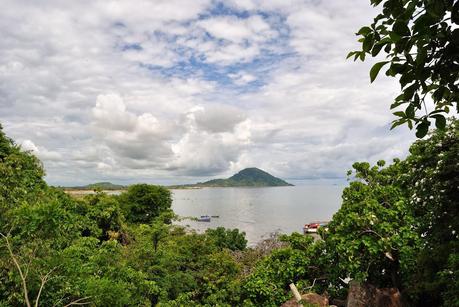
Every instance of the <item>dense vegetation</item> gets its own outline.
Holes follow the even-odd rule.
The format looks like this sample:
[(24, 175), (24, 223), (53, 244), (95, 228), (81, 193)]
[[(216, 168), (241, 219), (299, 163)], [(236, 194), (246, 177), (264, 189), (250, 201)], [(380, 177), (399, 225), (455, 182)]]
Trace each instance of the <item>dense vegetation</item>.
[(425, 140), (419, 140), (412, 145), (408, 157), (386, 166), (382, 160), (372, 167), (367, 163), (355, 163), (349, 186), (344, 190), (342, 207), (334, 216), (328, 230), (320, 233), (322, 240), (314, 241), (311, 237), (295, 234), (278, 238), (254, 248), (247, 248), (243, 232), (218, 228), (199, 234), (172, 224), (171, 195), (166, 188), (143, 184), (132, 185), (121, 196), (111, 196), (100, 192), (75, 200), (60, 190), (48, 186), (43, 180), (44, 171), (40, 163), (31, 153), (23, 151), (1, 132), (0, 137), (0, 229), (1, 235), (0, 262), (0, 306), (38, 305), (47, 306), (64, 306), (73, 303), (88, 303), (93, 306), (214, 306), (277, 306), (291, 297), (287, 285), (294, 281), (301, 291), (327, 292), (333, 299), (345, 299), (348, 286), (345, 281), (349, 278), (370, 283), (379, 287), (398, 287), (409, 306), (459, 306), (459, 284), (456, 277), (459, 272), (458, 208), (459, 182), (459, 124), (454, 119), (444, 131), (438, 130)]
[[(400, 76), (402, 91), (390, 108), (406, 107), (394, 114), (398, 117), (393, 126), (407, 123), (411, 129), (415, 124), (418, 138), (427, 135), (432, 118), (438, 128), (425, 139), (416, 141), (405, 160), (395, 160), (389, 166), (382, 160), (373, 166), (365, 162), (355, 163), (349, 174), (350, 182), (343, 192), (341, 209), (334, 215), (327, 231), (320, 231), (320, 240), (294, 233), (269, 240), (256, 248), (247, 248), (243, 232), (219, 228), (199, 234), (174, 225), (170, 191), (162, 187), (143, 184), (134, 185), (118, 197), (99, 193), (79, 199), (72, 198), (60, 190), (48, 186), (43, 179), (44, 171), (40, 161), (30, 153), (24, 151), (0, 131), (0, 306), (66, 306), (86, 304), (94, 306), (277, 306), (289, 298), (288, 284), (294, 282), (303, 291), (326, 292), (332, 299), (345, 299), (350, 278), (379, 287), (397, 287), (400, 291), (407, 306), (459, 306), (459, 122), (453, 118), (448, 124), (444, 115), (458, 105), (459, 43), (459, 0), (371, 0), (371, 4), (383, 6), (383, 10), (370, 26), (359, 29), (363, 49), (349, 54), (364, 61), (366, 55), (377, 56), (383, 49), (388, 55), (387, 61), (378, 63), (369, 71), (372, 82), (384, 65), (388, 65), (387, 76)], [(258, 171), (239, 174), (214, 184), (230, 186), (235, 183), (259, 182), (269, 178)], [(423, 102), (429, 94), (434, 104), (434, 110), (428, 111)], [(423, 107), (426, 115), (418, 115)]]

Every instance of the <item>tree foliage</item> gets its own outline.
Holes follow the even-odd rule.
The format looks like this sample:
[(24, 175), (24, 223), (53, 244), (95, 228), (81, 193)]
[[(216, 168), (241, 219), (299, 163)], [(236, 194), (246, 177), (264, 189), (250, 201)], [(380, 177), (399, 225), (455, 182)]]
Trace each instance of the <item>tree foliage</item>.
[(276, 249), (269, 255), (257, 263), (252, 273), (243, 281), (243, 295), (244, 303), (251, 306), (278, 306), (290, 298), (289, 284), (294, 282), (301, 291), (306, 291), (311, 290), (315, 279), (323, 280), (323, 273), (320, 258), (323, 246), (322, 242), (315, 243), (312, 237), (302, 235), (294, 232), (291, 236), (282, 236), (281, 240), (289, 244), (285, 247)]
[(120, 196), (120, 200), (126, 213), (126, 216), (129, 221), (137, 223), (148, 223), (165, 211), (170, 210), (172, 200), (170, 191), (163, 187), (159, 186), (144, 184), (136, 184), (129, 186), (128, 190)]
[(4, 134), (0, 124), (0, 231), (2, 224), (6, 222), (8, 210), (24, 202), (32, 202), (40, 196), (38, 193), (42, 195), (46, 185), (43, 179), (44, 171), (40, 161), (33, 155), (29, 152), (22, 151), (20, 147)]
[(415, 253), (419, 247), (419, 237), (413, 229), (415, 221), (407, 205), (407, 201), (404, 190), (398, 185), (396, 181), (400, 173), (400, 161), (396, 160), (394, 164), (384, 168), (384, 162), (379, 160), (378, 165), (372, 167), (367, 163), (355, 163), (353, 166), (355, 170), (355, 176), (358, 180), (352, 182), (343, 192), (343, 201), (341, 209), (335, 214), (326, 234), (327, 251), (336, 264), (333, 268), (331, 276), (343, 279), (349, 276), (361, 281), (367, 281), (377, 286), (382, 287), (394, 286), (403, 289), (403, 283), (402, 276), (407, 276), (412, 268), (415, 258)]
[(240, 250), (244, 250), (247, 245), (247, 241), (245, 238), (245, 233), (241, 232), (237, 229), (226, 229), (223, 227), (218, 227), (214, 229), (210, 229), (206, 230), (206, 234), (212, 239), (214, 240), (216, 246), (222, 249), (226, 248), (233, 251)]
[[(394, 115), (398, 117), (393, 123), (392, 128), (406, 123), (410, 128), (416, 126), (416, 134), (420, 139), (426, 135), (433, 119), (437, 128), (444, 129), (446, 124), (445, 114), (449, 113), (452, 108), (459, 113), (459, 2), (452, 0), (371, 0), (372, 5), (382, 7), (382, 13), (378, 14), (371, 25), (362, 27), (357, 33), (362, 44), (362, 50), (350, 52), (348, 57), (364, 60), (367, 54), (376, 57), (383, 50), (387, 56), (386, 60), (375, 64), (370, 71), (371, 82), (373, 82), (383, 66), (387, 67), (386, 76), (399, 77), (402, 92), (391, 105), (391, 109), (397, 109)], [(431, 111), (427, 109), (427, 105), (432, 100), (434, 107)]]
[(418, 270), (412, 282), (412, 294), (427, 304), (433, 305), (442, 300), (459, 303), (459, 285), (454, 280), (453, 274), (458, 271), (459, 247), (459, 187), (459, 122), (452, 119), (446, 130), (433, 133), (428, 139), (415, 142), (410, 149), (410, 154), (404, 162), (403, 169), (403, 174), (400, 179), (401, 185), (407, 190), (410, 201), (409, 206), (417, 223), (415, 230), (423, 239), (422, 249), (418, 257), (418, 266), (424, 270)]
[[(293, 281), (301, 291), (327, 292), (332, 298), (344, 299), (347, 291), (346, 280), (350, 278), (382, 287), (398, 287), (405, 298), (415, 306), (456, 306), (459, 290), (456, 276), (459, 271), (458, 221), (459, 135), (457, 120), (451, 120), (444, 131), (438, 130), (412, 145), (408, 157), (388, 165), (380, 160), (374, 167), (365, 162), (355, 163), (350, 184), (343, 192), (342, 207), (334, 216), (327, 230), (320, 230), (321, 240), (298, 234), (284, 235), (267, 249), (247, 248), (245, 234), (236, 229), (216, 228), (200, 234), (173, 224), (170, 192), (159, 186), (135, 185), (119, 197), (100, 192), (76, 200), (60, 190), (46, 186), (41, 165), (30, 153), (23, 151), (3, 135), (0, 139), (3, 154), (0, 166), (10, 178), (0, 177), (2, 183), (11, 185), (12, 190), (4, 190), (0, 234), (0, 306), (38, 305), (43, 306), (65, 306), (72, 302), (89, 303), (94, 306), (277, 306), (291, 297), (288, 285)], [(28, 167), (12, 168), (12, 156), (19, 165)]]
[(419, 140), (412, 145), (408, 157), (404, 160), (395, 159), (391, 166), (382, 161), (373, 166), (366, 162), (354, 163), (350, 185), (344, 189), (342, 206), (334, 216), (326, 231), (320, 231), (322, 241), (309, 242), (301, 236), (283, 237), (289, 246), (274, 251), (258, 263), (243, 285), (243, 294), (248, 302), (258, 305), (275, 306), (289, 297), (288, 283), (295, 282), (306, 290), (316, 280), (314, 290), (320, 292), (326, 290), (334, 298), (345, 299), (347, 284), (343, 281), (350, 279), (372, 284), (378, 287), (397, 287), (406, 301), (413, 306), (457, 306), (459, 290), (456, 275), (459, 267), (458, 230), (458, 183), (459, 173), (458, 152), (459, 136), (457, 120), (451, 120), (445, 131), (437, 130), (424, 140)]

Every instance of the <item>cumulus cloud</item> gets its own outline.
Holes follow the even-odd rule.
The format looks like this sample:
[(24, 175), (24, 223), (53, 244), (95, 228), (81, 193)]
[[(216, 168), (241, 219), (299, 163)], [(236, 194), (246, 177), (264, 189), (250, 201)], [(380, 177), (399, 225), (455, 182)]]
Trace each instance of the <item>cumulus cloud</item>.
[(213, 104), (205, 107), (201, 106), (197, 106), (191, 109), (187, 115), (187, 119), (192, 122), (191, 126), (196, 126), (196, 128), (212, 133), (225, 132), (230, 132), (234, 129), (236, 125), (244, 120), (246, 116), (240, 109), (227, 105), (219, 104)]
[[(242, 18), (235, 16), (216, 16), (197, 21), (195, 25), (197, 28), (195, 32), (196, 36), (190, 39), (183, 40), (183, 45), (192, 48), (209, 63), (214, 63), (222, 65), (227, 65), (235, 63), (251, 61), (262, 53), (262, 48), (265, 48), (267, 43), (278, 36), (278, 31), (272, 28), (270, 24), (259, 15), (254, 15), (247, 18)], [(208, 40), (209, 35), (214, 40)]]
[(21, 143), (21, 147), (23, 150), (31, 152), (37, 156), (41, 159), (49, 162), (62, 160), (62, 158), (61, 154), (57, 152), (48, 150), (44, 147), (38, 147), (30, 140), (23, 140)]
[(370, 87), (367, 73), (372, 63), (353, 63), (344, 59), (348, 51), (358, 48), (354, 33), (361, 25), (370, 22), (376, 11), (365, 2), (349, 5), (344, 1), (277, 0), (185, 1), (181, 0), (155, 1), (139, 0), (128, 2), (113, 1), (69, 2), (50, 0), (37, 2), (7, 0), (2, 3), (0, 18), (0, 117), (7, 133), (42, 159), (47, 170), (47, 179), (54, 184), (77, 184), (100, 180), (127, 182), (143, 181), (177, 183), (227, 175), (249, 166), (258, 166), (285, 178), (309, 178), (342, 177), (353, 161), (387, 159), (405, 154), (413, 135), (404, 128), (389, 132), (388, 126), (392, 118), (388, 107), (398, 90), (395, 81), (382, 77)]
[[(172, 146), (174, 157), (168, 165), (168, 169), (173, 170), (177, 170), (179, 174), (199, 176), (212, 176), (227, 171), (232, 165), (238, 161), (243, 152), (249, 148), (251, 141), (249, 121), (242, 121), (235, 110), (230, 109), (227, 117), (223, 118), (221, 114), (211, 112), (207, 117), (204, 108), (195, 108), (188, 115), (188, 131), (180, 140), (180, 141)], [(205, 121), (197, 120), (195, 116), (196, 112)], [(231, 117), (235, 118), (232, 123), (227, 119)], [(222, 118), (224, 122), (219, 123), (218, 119)], [(200, 129), (203, 123), (205, 123), (204, 129)]]
[(151, 166), (159, 167), (158, 163), (165, 163), (170, 156), (171, 152), (168, 141), (174, 137), (174, 125), (167, 122), (158, 120), (152, 113), (144, 113), (136, 115), (127, 110), (124, 101), (119, 95), (114, 94), (98, 95), (93, 111), (94, 123), (94, 130), (101, 144), (105, 144), (111, 151), (114, 156), (118, 160), (112, 160), (122, 166), (127, 166), (133, 168), (139, 168)]

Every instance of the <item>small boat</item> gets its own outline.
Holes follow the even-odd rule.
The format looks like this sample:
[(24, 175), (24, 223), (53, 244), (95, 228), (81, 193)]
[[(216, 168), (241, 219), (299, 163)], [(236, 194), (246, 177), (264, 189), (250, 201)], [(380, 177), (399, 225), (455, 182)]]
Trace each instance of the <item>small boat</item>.
[(197, 219), (198, 222), (209, 222), (211, 221), (211, 217), (207, 215), (204, 215)]
[(312, 222), (308, 224), (306, 224), (304, 225), (303, 230), (304, 234), (311, 233), (317, 233), (319, 228), (326, 228), (328, 224), (328, 222)]

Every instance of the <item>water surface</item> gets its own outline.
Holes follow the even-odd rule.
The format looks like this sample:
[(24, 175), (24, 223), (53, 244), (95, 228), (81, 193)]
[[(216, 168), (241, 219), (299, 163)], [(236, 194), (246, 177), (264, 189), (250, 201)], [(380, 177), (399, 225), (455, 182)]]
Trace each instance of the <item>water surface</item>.
[(341, 202), (341, 194), (344, 186), (330, 185), (308, 185), (306, 186), (280, 187), (252, 188), (212, 188), (173, 190), (173, 202), (172, 207), (175, 213), (181, 216), (188, 216), (199, 217), (203, 215), (218, 215), (220, 218), (213, 218), (209, 223), (186, 220), (179, 223), (200, 231), (221, 226), (228, 228), (237, 228), (245, 232), (250, 245), (255, 244), (271, 233), (275, 232), (290, 233), (296, 231), (301, 232), (304, 224), (308, 222), (320, 220), (326, 221), (331, 219), (332, 215), (339, 209)]

